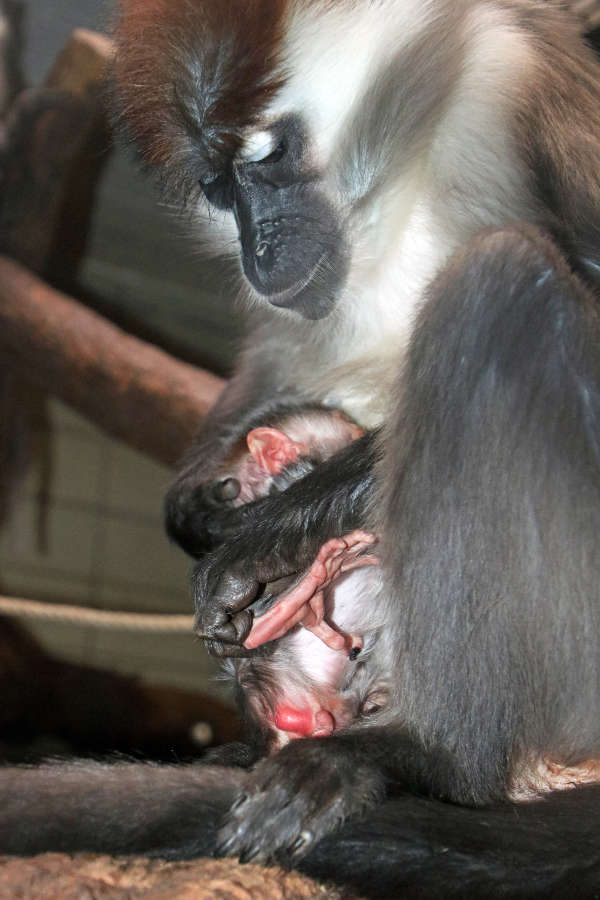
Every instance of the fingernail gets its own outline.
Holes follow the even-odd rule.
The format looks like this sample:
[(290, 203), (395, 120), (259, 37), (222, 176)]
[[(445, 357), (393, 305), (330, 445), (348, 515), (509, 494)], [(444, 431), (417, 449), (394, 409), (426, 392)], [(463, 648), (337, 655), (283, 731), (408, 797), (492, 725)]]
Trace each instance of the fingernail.
[(215, 854), (219, 856), (227, 855), (229, 850), (234, 846), (236, 839), (235, 835), (218, 845), (215, 849)]
[(297, 839), (292, 845), (290, 849), (291, 854), (294, 854), (304, 847), (309, 845), (313, 840), (313, 836), (311, 832), (306, 830), (301, 833)]
[(239, 854), (239, 863), (244, 864), (250, 862), (258, 856), (261, 851), (260, 848), (255, 846), (246, 850)]
[(231, 808), (231, 812), (238, 810), (242, 805), (246, 803), (249, 798), (247, 794), (243, 794), (234, 802)]

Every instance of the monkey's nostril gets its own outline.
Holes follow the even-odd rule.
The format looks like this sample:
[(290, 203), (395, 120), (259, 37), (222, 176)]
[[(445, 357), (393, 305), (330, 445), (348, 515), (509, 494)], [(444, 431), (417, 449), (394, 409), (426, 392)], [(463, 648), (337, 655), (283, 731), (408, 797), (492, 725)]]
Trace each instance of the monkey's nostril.
[(259, 278), (269, 277), (272, 273), (275, 262), (273, 247), (272, 243), (268, 240), (259, 240), (256, 245), (255, 254), (255, 267)]

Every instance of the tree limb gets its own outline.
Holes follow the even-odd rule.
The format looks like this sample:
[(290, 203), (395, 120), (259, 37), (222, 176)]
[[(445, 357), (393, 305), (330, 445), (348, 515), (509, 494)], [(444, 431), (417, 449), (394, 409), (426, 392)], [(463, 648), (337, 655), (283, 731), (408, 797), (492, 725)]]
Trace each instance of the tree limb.
[(207, 372), (177, 360), (158, 348), (131, 336), (67, 296), (53, 289), (14, 261), (0, 257), (0, 352), (23, 377), (55, 394), (109, 433), (165, 464), (173, 465), (191, 441), (203, 416), (216, 400), (224, 384), (223, 380)]

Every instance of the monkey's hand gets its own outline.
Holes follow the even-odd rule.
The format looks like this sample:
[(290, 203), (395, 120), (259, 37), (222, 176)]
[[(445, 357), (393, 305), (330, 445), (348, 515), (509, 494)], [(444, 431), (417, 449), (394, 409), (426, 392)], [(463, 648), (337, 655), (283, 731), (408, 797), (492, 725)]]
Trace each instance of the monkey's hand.
[(211, 481), (205, 484), (195, 484), (193, 488), (188, 485), (175, 484), (167, 495), (165, 503), (165, 524), (169, 536), (183, 548), (188, 554), (197, 559), (229, 540), (239, 531), (241, 523), (239, 510), (232, 505), (227, 496), (227, 484), (222, 481)]
[(247, 555), (249, 541), (240, 539), (222, 547), (204, 557), (196, 566), (192, 579), (195, 607), (195, 632), (204, 639), (209, 654), (220, 657), (239, 657), (252, 655), (254, 648), (244, 647), (244, 642), (250, 633), (254, 619), (253, 611), (249, 608), (265, 589), (266, 584), (282, 579), (296, 581), (296, 573), (288, 553), (284, 557), (275, 547), (271, 554), (257, 552)]
[(377, 452), (373, 435), (366, 435), (284, 491), (234, 510), (242, 524), (235, 536), (198, 562), (193, 577), (197, 632), (206, 640), (209, 652), (218, 656), (249, 655), (251, 651), (242, 647), (252, 628), (253, 614), (248, 608), (258, 596), (263, 586), (279, 579), (308, 569), (325, 543), (360, 526), (366, 519), (366, 502), (374, 487), (373, 464)]
[(217, 840), (217, 855), (239, 857), (241, 861), (295, 863), (318, 841), (349, 817), (362, 815), (381, 800), (385, 792), (385, 776), (379, 768), (367, 762), (361, 743), (355, 743), (348, 734), (345, 738), (329, 737), (294, 740), (275, 755), (259, 763), (253, 771), (242, 793), (234, 804)]

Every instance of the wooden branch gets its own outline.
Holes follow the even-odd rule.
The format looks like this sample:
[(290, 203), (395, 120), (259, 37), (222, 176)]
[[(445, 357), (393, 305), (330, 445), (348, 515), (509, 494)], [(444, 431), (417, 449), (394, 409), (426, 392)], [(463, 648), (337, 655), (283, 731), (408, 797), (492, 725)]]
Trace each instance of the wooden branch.
[(104, 77), (113, 53), (113, 45), (109, 40), (92, 32), (79, 30), (74, 33), (52, 68), (44, 87), (22, 92), (13, 105), (6, 122), (7, 133), (2, 172), (3, 188), (0, 204), (0, 252), (19, 260), (33, 270), (64, 278), (73, 274), (84, 252), (94, 191), (110, 147), (109, 132), (102, 94)]
[(112, 435), (165, 464), (173, 465), (191, 441), (203, 416), (216, 400), (224, 384), (223, 379), (179, 361), (153, 346), (131, 336), (67, 296), (53, 289), (15, 262), (0, 257), (0, 353), (23, 377), (55, 394)]
[(104, 82), (115, 52), (115, 46), (112, 40), (103, 34), (81, 28), (74, 31), (49, 72), (45, 80), (45, 88), (69, 92), (74, 96), (84, 97), (97, 95), (98, 89)]
[[(14, 0), (0, 0), (0, 118), (4, 119), (14, 99), (23, 86), (23, 77), (21, 67), (22, 31), (23, 9), (22, 5)], [(2, 135), (2, 144), (4, 141), (4, 135)]]

